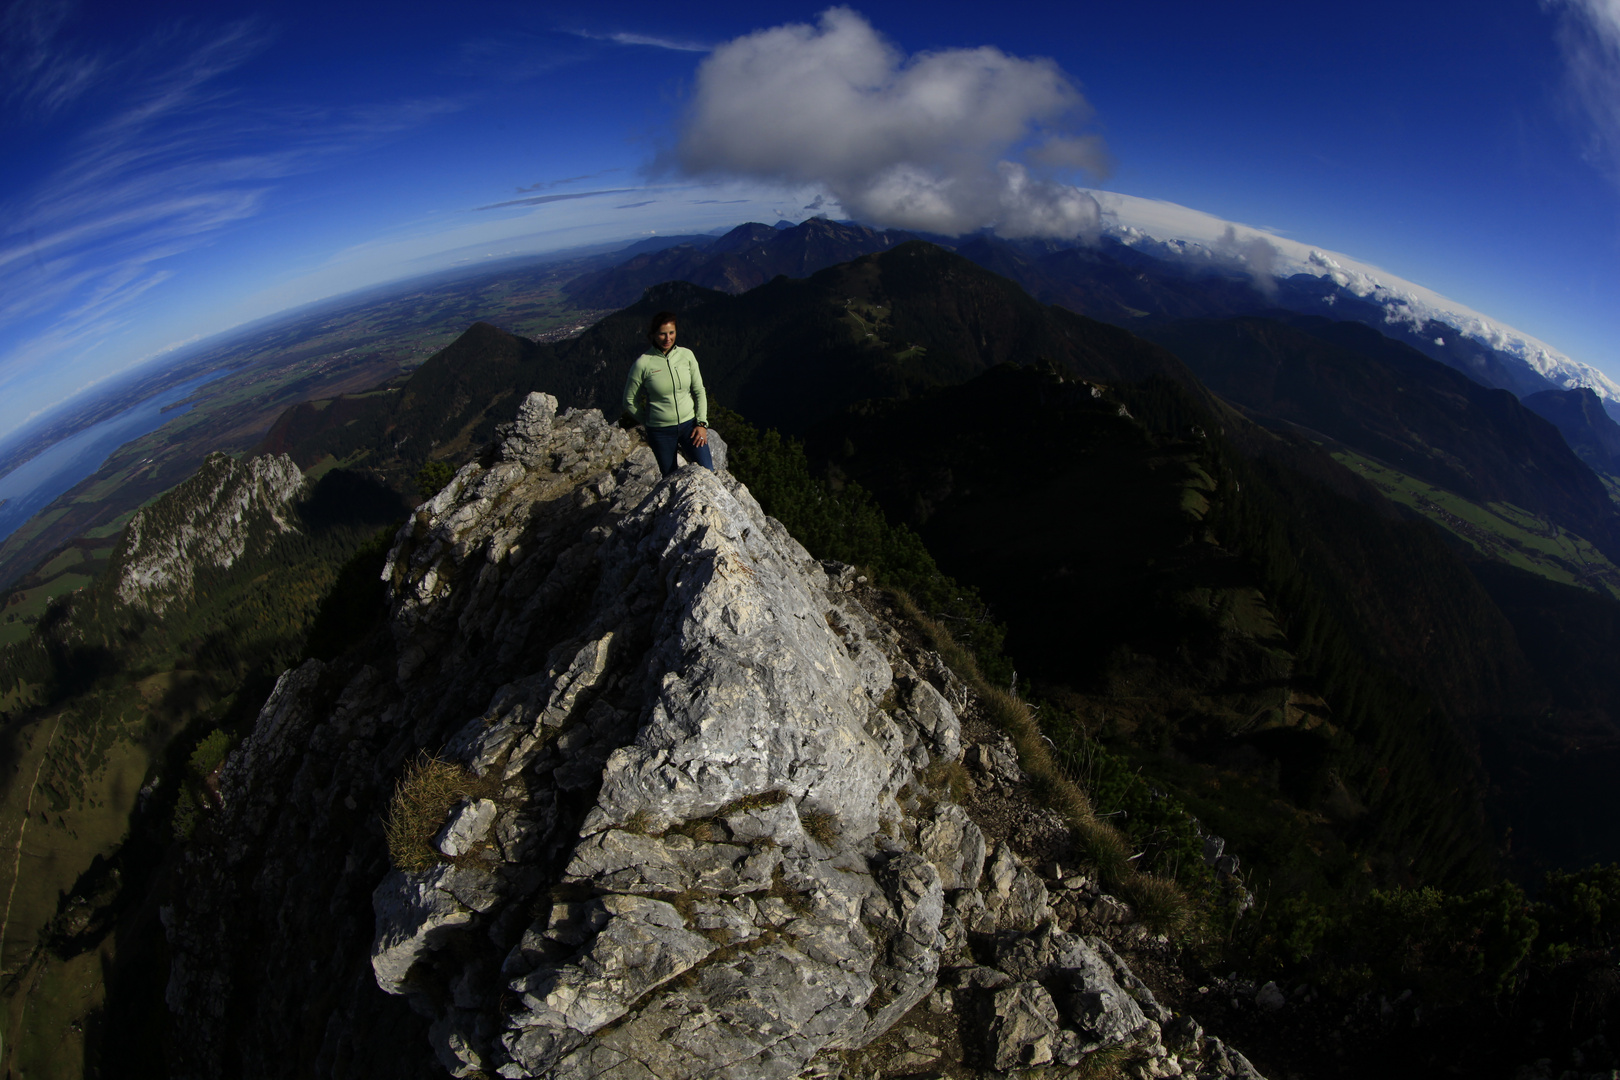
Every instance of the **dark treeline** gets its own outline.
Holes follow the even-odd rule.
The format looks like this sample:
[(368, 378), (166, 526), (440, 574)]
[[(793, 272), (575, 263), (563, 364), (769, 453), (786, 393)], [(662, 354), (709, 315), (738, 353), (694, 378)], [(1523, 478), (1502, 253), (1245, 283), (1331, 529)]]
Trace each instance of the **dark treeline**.
[[(1221, 436), (1201, 404), (1167, 379), (1111, 388), (1101, 395), (1050, 370), (997, 368), (969, 385), (901, 404), (871, 403), (817, 434), (826, 455), (727, 415), (736, 475), (818, 556), (857, 563), (891, 586), (910, 581), (948, 619), (950, 601), (983, 596), (1007, 628), (1003, 654), (996, 636), (967, 640), (1000, 672), (1021, 665), (1048, 736), (1100, 811), (1121, 824), (1148, 870), (1175, 875), (1202, 907), (1189, 963), (1318, 985), (1353, 1010), (1363, 995), (1417, 990), (1434, 1026), (1426, 1041), (1396, 1030), (1365, 1054), (1386, 1060), (1390, 1075), (1422, 1074), (1437, 1051), (1486, 1068), (1521, 1050), (1526, 1029), (1550, 1046), (1601, 1021), (1611, 999), (1590, 976), (1613, 943), (1603, 913), (1620, 909), (1620, 866), (1539, 873), (1519, 869), (1532, 894), (1508, 877), (1488, 819), (1474, 707), (1496, 698), (1534, 705), (1538, 667), (1521, 656), (1502, 673), (1491, 650), (1517, 646), (1511, 625), (1438, 530), (1400, 514), (1310, 445), (1249, 433), (1246, 449)], [(1258, 895), (1256, 909), (1241, 919), (1201, 857), (1203, 829), (1224, 834)], [(969, 426), (947, 426), (947, 439), (918, 438), (965, 401), (980, 415), (1018, 416), (1021, 421), (975, 437)], [(1242, 712), (1267, 701), (1268, 680), (1283, 683), (1283, 705)], [(1263, 613), (1233, 614), (1243, 596), (1260, 597)], [(1562, 599), (1592, 620), (1611, 608)], [(1541, 586), (1515, 578), (1535, 611)], [(1402, 606), (1416, 626), (1388, 633)]]

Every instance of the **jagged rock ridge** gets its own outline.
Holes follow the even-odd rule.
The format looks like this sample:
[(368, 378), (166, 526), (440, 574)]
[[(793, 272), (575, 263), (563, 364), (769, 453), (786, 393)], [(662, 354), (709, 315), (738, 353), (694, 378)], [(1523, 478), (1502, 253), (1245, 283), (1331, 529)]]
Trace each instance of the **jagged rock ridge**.
[[(309, 664), (286, 676), (221, 777), (220, 846), (194, 855), (185, 908), (170, 921), (175, 957), (170, 1006), (195, 1021), (191, 1073), (216, 1072), (233, 1053), (244, 1076), (280, 1071), (269, 1059), (309, 1024), (286, 999), (309, 977), (295, 948), (248, 959), (240, 941), (257, 929), (319, 924), (345, 980), (308, 1073), (387, 1074), (366, 1060), (361, 1029), (381, 1031), (378, 985), (432, 1020), (427, 1039), (452, 1075), (645, 1078), (840, 1076), (847, 1052), (876, 1040), (920, 1003), (959, 1018), (977, 1066), (997, 1071), (1076, 1062), (1100, 1048), (1133, 1042), (1155, 1074), (1252, 1075), (1245, 1061), (1190, 1028), (1181, 1044), (1160, 1033), (1173, 1019), (1104, 943), (1058, 929), (1043, 880), (922, 779), (931, 765), (960, 757), (962, 689), (937, 662), (923, 672), (849, 590), (851, 574), (828, 574), (728, 475), (690, 467), (660, 483), (648, 452), (592, 410), (555, 417), (555, 399), (532, 394), (498, 446), (462, 471), (402, 529), (390, 557), (394, 671)], [(377, 872), (377, 838), (353, 826), (347, 857), (320, 832), (379, 795), (417, 746), (464, 765), (478, 785), (442, 822), (428, 870)], [(352, 924), (354, 902), (369, 872), (375, 933)], [(369, 988), (347, 958), (369, 943)]]
[(288, 519), (288, 505), (306, 491), (309, 484), (295, 462), (287, 455), (261, 456), (242, 464), (225, 453), (211, 453), (195, 475), (152, 505), (135, 512), (114, 557), (117, 599), (160, 615), (172, 604), (189, 597), (198, 568), (227, 569), (243, 555), (252, 539), (267, 546), (279, 534), (296, 528)]

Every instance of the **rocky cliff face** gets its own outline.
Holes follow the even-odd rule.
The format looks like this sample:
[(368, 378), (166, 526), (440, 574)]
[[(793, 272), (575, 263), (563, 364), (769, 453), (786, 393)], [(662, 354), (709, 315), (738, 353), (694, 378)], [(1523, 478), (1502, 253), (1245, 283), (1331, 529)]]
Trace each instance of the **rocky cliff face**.
[[(193, 849), (181, 905), (168, 917), (174, 961), (168, 993), (186, 1074), (675, 1078), (911, 1075), (927, 1064), (980, 1076), (1128, 1053), (1140, 1075), (1255, 1075), (1245, 1060), (1164, 1009), (1102, 939), (1075, 932), (1077, 912), (1111, 908), (1072, 877), (1060, 903), (1007, 839), (950, 798), (940, 778), (959, 767), (966, 729), (987, 791), (1018, 784), (1017, 763), (988, 735), (964, 686), (864, 603), (851, 570), (815, 563), (730, 475), (690, 467), (660, 482), (649, 453), (593, 411), (555, 415), (555, 400), (535, 393), (484, 459), (464, 469), (400, 531), (388, 563), (393, 637), (350, 664), (311, 662), (287, 674), (223, 773), (213, 842)], [(410, 781), (391, 791), (408, 759), (425, 749), (460, 785), (403, 869), (387, 865), (379, 820), (391, 797), (396, 808), (426, 798)]]
[(295, 527), (287, 521), (287, 505), (305, 491), (308, 484), (297, 465), (287, 455), (261, 456), (242, 464), (222, 452), (209, 455), (193, 477), (132, 517), (114, 560), (117, 566), (116, 591), (119, 600), (160, 615), (172, 604), (190, 596), (197, 570), (203, 567), (228, 568), (243, 554), (253, 536), (263, 543)]

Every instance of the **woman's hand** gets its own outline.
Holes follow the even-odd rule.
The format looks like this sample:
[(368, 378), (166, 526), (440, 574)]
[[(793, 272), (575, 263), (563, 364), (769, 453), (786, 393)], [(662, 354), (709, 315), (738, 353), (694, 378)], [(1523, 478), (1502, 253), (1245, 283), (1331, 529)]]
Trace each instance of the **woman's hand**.
[(691, 434), (691, 440), (694, 447), (702, 447), (706, 445), (708, 440), (707, 433), (707, 426), (699, 424), (695, 426)]

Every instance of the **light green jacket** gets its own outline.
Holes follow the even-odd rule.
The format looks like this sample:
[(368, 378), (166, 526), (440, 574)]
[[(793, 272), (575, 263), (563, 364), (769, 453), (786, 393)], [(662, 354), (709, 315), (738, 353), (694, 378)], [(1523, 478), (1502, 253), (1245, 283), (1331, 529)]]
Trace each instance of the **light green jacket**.
[[(642, 354), (631, 367), (623, 395), (623, 410), (648, 427), (669, 427), (692, 419), (707, 425), (707, 397), (698, 363), (690, 350), (677, 344), (667, 356), (655, 349)], [(645, 408), (639, 399), (645, 397)]]

